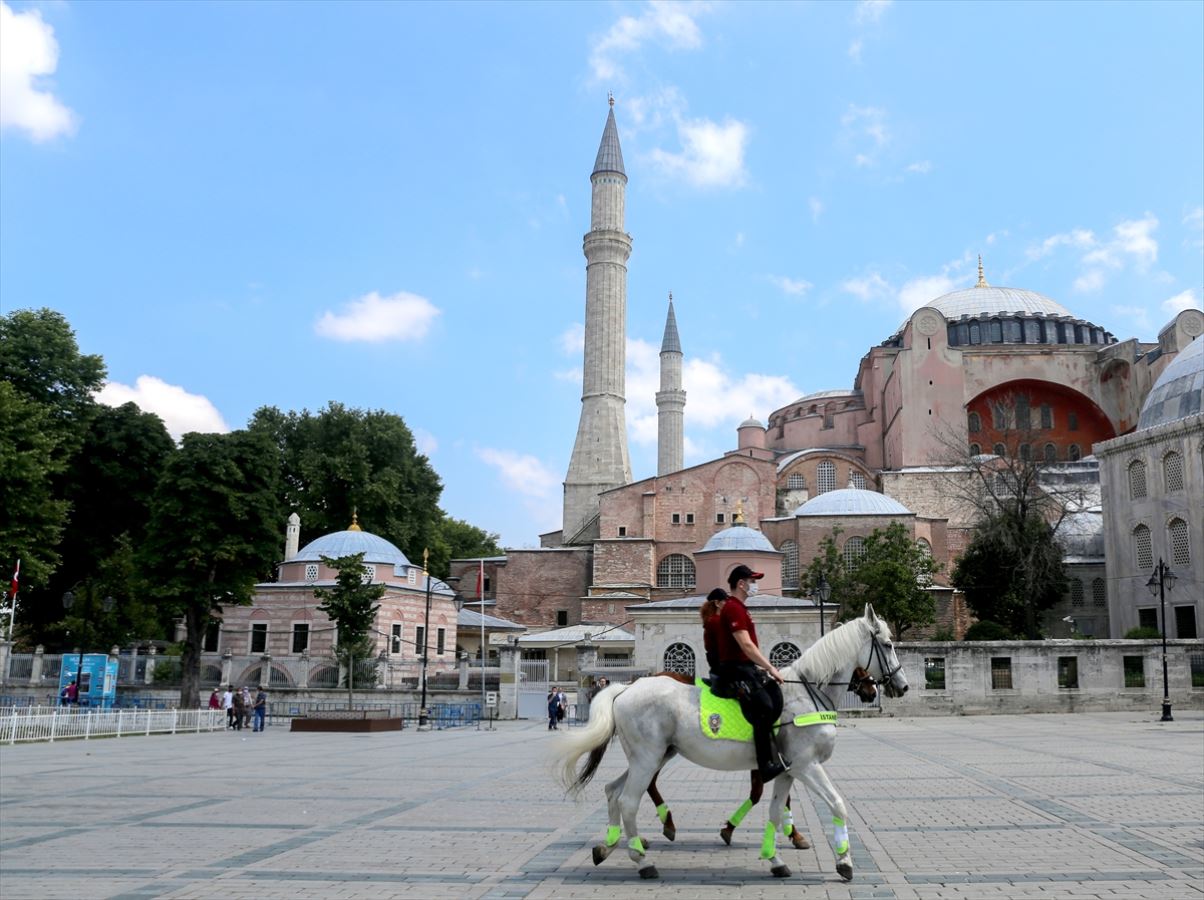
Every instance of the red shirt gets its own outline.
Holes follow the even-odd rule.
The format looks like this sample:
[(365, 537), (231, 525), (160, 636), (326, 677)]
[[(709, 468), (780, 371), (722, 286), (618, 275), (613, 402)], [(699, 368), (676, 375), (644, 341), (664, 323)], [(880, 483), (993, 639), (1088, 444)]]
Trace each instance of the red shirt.
[(708, 665), (712, 670), (718, 667), (720, 660), (718, 649), (720, 638), (721, 627), (719, 614), (717, 613), (704, 621), (704, 647)]
[(718, 615), (714, 619), (718, 623), (716, 629), (718, 640), (718, 654), (720, 662), (742, 662), (747, 663), (751, 661), (736, 641), (734, 633), (742, 630), (747, 631), (754, 645), (759, 646), (754, 625), (744, 604), (737, 597), (729, 596)]

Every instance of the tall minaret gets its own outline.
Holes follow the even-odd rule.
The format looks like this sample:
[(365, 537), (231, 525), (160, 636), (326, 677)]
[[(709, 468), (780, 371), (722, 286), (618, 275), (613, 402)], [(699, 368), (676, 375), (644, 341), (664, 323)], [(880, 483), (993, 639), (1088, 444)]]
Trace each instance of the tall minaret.
[(683, 428), (686, 393), (682, 388), (682, 351), (674, 311), (672, 296), (670, 292), (667, 319), (660, 354), (660, 389), (656, 394), (656, 403), (658, 411), (658, 475), (665, 475), (681, 470), (684, 464), (684, 433)]
[(632, 481), (625, 422), (625, 341), (627, 260), (631, 251), (631, 238), (624, 230), (625, 187), (627, 183), (613, 110), (613, 96), (592, 175), (591, 230), (584, 237), (583, 249), (587, 262), (585, 332), (582, 409), (575, 443), (564, 486), (563, 540), (571, 541), (599, 512), (598, 493)]

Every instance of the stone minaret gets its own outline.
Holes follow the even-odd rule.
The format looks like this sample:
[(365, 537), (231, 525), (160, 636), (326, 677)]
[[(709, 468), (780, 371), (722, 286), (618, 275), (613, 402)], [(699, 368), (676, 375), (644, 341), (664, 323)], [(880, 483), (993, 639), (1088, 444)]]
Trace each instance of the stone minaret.
[(582, 408), (577, 435), (564, 485), (563, 540), (569, 543), (599, 512), (599, 493), (632, 481), (625, 422), (625, 369), (626, 263), (631, 251), (631, 239), (624, 229), (625, 187), (627, 183), (614, 115), (613, 98), (592, 175), (591, 230), (585, 235), (583, 249), (587, 262), (585, 332)]
[(686, 402), (686, 393), (682, 388), (682, 351), (670, 292), (667, 319), (660, 354), (660, 389), (655, 396), (658, 413), (658, 475), (664, 475), (681, 470), (684, 464), (684, 409)]
[(286, 531), (286, 539), (284, 551), (284, 560), (287, 561), (297, 556), (299, 549), (300, 517), (294, 512), (288, 516)]

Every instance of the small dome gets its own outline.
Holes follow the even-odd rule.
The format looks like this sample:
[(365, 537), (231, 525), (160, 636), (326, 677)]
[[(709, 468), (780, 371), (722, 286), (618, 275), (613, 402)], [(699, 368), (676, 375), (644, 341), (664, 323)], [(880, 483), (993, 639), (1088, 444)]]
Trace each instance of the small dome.
[(1002, 287), (972, 287), (943, 295), (924, 305), (939, 310), (947, 319), (955, 320), (964, 315), (969, 316), (1022, 313), (1027, 314), (1040, 314), (1053, 317), (1075, 317), (1068, 309), (1050, 298), (1030, 290)]
[(764, 425), (754, 417), (751, 416), (741, 423), (737, 429), (741, 429), (749, 427), (753, 427), (763, 429)]
[(325, 535), (314, 540), (301, 549), (298, 554), (286, 562), (303, 561), (319, 561), (322, 556), (334, 559), (358, 553), (364, 553), (364, 563), (382, 563), (397, 566), (410, 566), (408, 559), (396, 546), (379, 536), (359, 530), (346, 530)]
[(750, 551), (774, 553), (778, 552), (766, 537), (761, 532), (743, 525), (736, 525), (720, 531), (713, 535), (699, 552), (718, 551)]
[(1104, 557), (1104, 528), (1101, 508), (1096, 507), (1070, 513), (1064, 517), (1058, 527), (1056, 537), (1069, 557)]
[(912, 515), (911, 511), (894, 499), (872, 490), (849, 488), (829, 491), (822, 493), (802, 504), (795, 512), (795, 516), (830, 516), (835, 517), (865, 515)]
[(1179, 352), (1159, 377), (1143, 405), (1137, 430), (1149, 428), (1201, 413), (1202, 409), (1202, 393), (1204, 389), (1204, 339), (1198, 338)]

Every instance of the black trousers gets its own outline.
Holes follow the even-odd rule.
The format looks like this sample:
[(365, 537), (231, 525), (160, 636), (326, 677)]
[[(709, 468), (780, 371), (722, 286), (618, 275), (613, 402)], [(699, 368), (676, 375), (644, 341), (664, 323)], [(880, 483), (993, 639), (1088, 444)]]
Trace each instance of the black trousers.
[(743, 713), (752, 726), (758, 766), (763, 767), (773, 759), (772, 727), (782, 712), (783, 699), (780, 688), (774, 680), (751, 663), (723, 663), (716, 669), (717, 681), (712, 687), (712, 692), (719, 697), (738, 699)]

